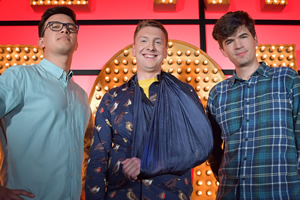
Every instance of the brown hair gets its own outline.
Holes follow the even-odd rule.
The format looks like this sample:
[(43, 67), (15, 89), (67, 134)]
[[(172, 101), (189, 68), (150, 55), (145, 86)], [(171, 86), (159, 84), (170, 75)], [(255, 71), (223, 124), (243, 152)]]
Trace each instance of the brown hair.
[(234, 34), (240, 26), (243, 26), (244, 24), (254, 38), (256, 35), (256, 33), (254, 25), (255, 24), (253, 19), (249, 16), (247, 12), (241, 11), (236, 11), (234, 12), (229, 12), (222, 16), (216, 23), (214, 27), (212, 35), (215, 40), (218, 41), (220, 47), (223, 48), (222, 42), (227, 38)]
[(135, 30), (134, 35), (134, 42), (135, 40), (137, 35), (140, 30), (145, 27), (155, 27), (161, 29), (163, 31), (166, 41), (166, 46), (168, 42), (168, 33), (164, 26), (159, 22), (154, 20), (142, 20), (144, 21), (139, 22)]

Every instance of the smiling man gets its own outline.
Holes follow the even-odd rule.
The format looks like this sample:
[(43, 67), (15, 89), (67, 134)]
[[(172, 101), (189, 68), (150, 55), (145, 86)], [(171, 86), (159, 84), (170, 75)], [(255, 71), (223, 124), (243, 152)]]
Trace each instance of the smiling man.
[[(274, 199), (299, 199), (300, 195), (300, 107), (300, 80), (297, 73), (292, 69), (285, 67), (271, 68), (263, 62), (259, 63), (256, 57), (256, 47), (258, 43), (253, 21), (245, 11), (228, 12), (216, 22), (212, 35), (219, 43), (220, 49), (224, 56), (228, 57), (235, 67), (234, 75), (228, 79), (216, 85), (210, 92), (207, 106), (208, 114), (212, 124), (214, 136), (214, 150), (209, 160), (213, 171), (220, 182), (217, 199), (235, 199), (254, 200), (261, 199), (265, 200)], [(224, 149), (220, 148), (224, 140)]]
[(132, 54), (136, 57), (137, 65), (137, 75), (133, 76), (128, 82), (119, 87), (113, 89), (104, 95), (96, 115), (90, 157), (87, 170), (86, 191), (86, 199), (114, 199), (118, 200), (129, 199), (141, 200), (162, 199), (174, 200), (179, 199), (189, 199), (192, 191), (191, 174), (191, 168), (204, 162), (208, 157), (213, 145), (211, 128), (201, 103), (194, 89), (189, 85), (180, 81), (170, 74), (162, 72), (161, 67), (163, 61), (167, 56), (167, 49), (168, 35), (166, 29), (158, 21), (147, 20), (139, 23), (135, 30)]
[(47, 10), (43, 15), (39, 25), (39, 38), (38, 43), (44, 52), (44, 58), (39, 64), (27, 66), (16, 66), (8, 68), (0, 77), (0, 118), (3, 118), (3, 131), (7, 138), (1, 137), (7, 163), (1, 166), (6, 173), (1, 175), (0, 199), (11, 200), (27, 199), (50, 200), (71, 200), (80, 198), (81, 188), (81, 170), (83, 155), (83, 140), (90, 113), (86, 92), (71, 80), (73, 74), (70, 70), (73, 54), (77, 47), (78, 25), (73, 11), (66, 7), (55, 7)]

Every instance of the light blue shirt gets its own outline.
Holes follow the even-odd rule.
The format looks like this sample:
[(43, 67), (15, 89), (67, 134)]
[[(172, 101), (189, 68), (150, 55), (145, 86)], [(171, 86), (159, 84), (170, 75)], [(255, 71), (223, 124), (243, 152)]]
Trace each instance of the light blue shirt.
[[(8, 171), (6, 183), (8, 188), (15, 189), (25, 189), (36, 195), (34, 199), (45, 200), (65, 200), (80, 199), (81, 187), (81, 169), (83, 157), (84, 134), (87, 127), (90, 114), (90, 109), (87, 96), (83, 89), (71, 80), (72, 72), (67, 75), (66, 72), (46, 59), (43, 59), (39, 64), (27, 66), (16, 66), (8, 68), (0, 77), (0, 118), (4, 117), (4, 126), (6, 130), (7, 140), (7, 148), (3, 150), (7, 156)], [(0, 137), (3, 141), (4, 137)]]

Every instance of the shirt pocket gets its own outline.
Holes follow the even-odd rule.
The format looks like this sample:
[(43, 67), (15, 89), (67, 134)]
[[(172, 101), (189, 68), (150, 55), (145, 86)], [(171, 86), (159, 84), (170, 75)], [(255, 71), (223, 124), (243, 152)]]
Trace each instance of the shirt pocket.
[(242, 114), (242, 105), (241, 105), (238, 103), (233, 103), (229, 105), (223, 104), (225, 105), (220, 105), (216, 110), (216, 119), (221, 128), (222, 132), (222, 137), (224, 140), (235, 133), (241, 128), (242, 124), (243, 117)]

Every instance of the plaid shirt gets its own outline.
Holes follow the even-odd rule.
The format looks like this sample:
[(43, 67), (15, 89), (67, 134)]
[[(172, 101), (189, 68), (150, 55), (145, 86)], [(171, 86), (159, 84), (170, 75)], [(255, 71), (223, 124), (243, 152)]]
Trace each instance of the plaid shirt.
[[(270, 199), (300, 199), (300, 104), (300, 79), (295, 71), (287, 67), (273, 68), (268, 67), (265, 63), (262, 63), (255, 73), (254, 72), (248, 81), (238, 78), (235, 73), (234, 76), (216, 85), (210, 92), (207, 107), (209, 114), (212, 118), (219, 126), (214, 126), (215, 149), (212, 156), (221, 163), (218, 172), (220, 183), (217, 199), (249, 199), (254, 200), (261, 199), (265, 200)], [(224, 140), (224, 151), (220, 150), (222, 140)], [(215, 154), (218, 152), (223, 152), (223, 156)]]

